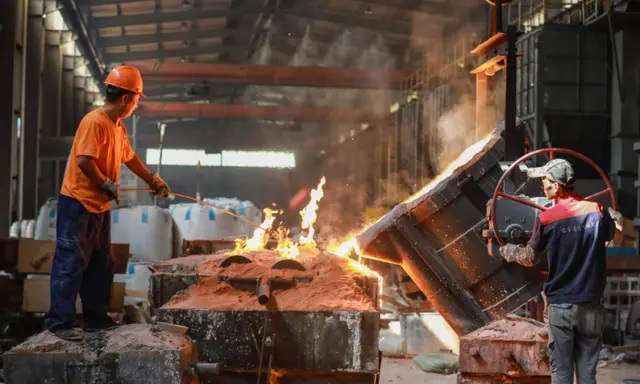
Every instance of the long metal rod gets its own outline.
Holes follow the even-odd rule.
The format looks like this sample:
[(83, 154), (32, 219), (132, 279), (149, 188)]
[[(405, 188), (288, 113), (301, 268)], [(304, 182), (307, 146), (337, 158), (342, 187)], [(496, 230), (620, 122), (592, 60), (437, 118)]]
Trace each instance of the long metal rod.
[[(193, 201), (217, 209), (246, 223), (257, 229), (263, 229), (269, 234), (276, 239), (281, 238), (278, 234), (272, 231), (267, 228), (262, 228), (261, 224), (257, 224), (234, 212), (226, 209), (220, 206), (215, 205), (210, 203), (206, 201), (201, 201), (195, 197), (178, 193), (172, 192), (169, 197), (173, 199), (177, 197)], [(152, 193), (155, 191), (151, 189), (125, 188), (121, 188), (119, 192), (131, 192), (148, 193)]]

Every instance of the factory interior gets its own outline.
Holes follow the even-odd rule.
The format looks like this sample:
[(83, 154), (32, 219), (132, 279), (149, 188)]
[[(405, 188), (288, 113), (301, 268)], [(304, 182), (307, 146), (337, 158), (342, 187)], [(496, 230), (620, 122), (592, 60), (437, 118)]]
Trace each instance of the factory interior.
[[(2, 0), (0, 12), (0, 384), (343, 384), (443, 384), (552, 383), (546, 280), (554, 271), (546, 257), (531, 267), (502, 258), (504, 244), (531, 244), (541, 215), (556, 207), (530, 169), (561, 158), (571, 162), (573, 192), (607, 211), (615, 221), (614, 238), (598, 243), (606, 255), (606, 273), (597, 357), (597, 383), (640, 384), (640, 27), (640, 0)], [(121, 121), (125, 141), (151, 173), (147, 181), (124, 156), (109, 178), (94, 182), (81, 163), (90, 130), (108, 127), (87, 121), (101, 113), (107, 117), (137, 94), (140, 100)], [(70, 214), (73, 201), (90, 217), (105, 219), (105, 226), (90, 233), (107, 236), (107, 252), (82, 252), (80, 243), (96, 241), (68, 234), (81, 217)], [(50, 325), (68, 287), (63, 257), (85, 256), (68, 301), (74, 341)], [(95, 213), (68, 187), (73, 173), (109, 207)], [(124, 68), (142, 76), (136, 91), (109, 79)], [(89, 328), (96, 308), (107, 313), (112, 327)], [(118, 134), (111, 134), (95, 144), (106, 149)], [(124, 91), (115, 102), (105, 96), (112, 89)], [(105, 274), (98, 277), (95, 260), (104, 260)], [(108, 174), (97, 158), (92, 157), (98, 174)], [(87, 292), (104, 280), (108, 291)]]

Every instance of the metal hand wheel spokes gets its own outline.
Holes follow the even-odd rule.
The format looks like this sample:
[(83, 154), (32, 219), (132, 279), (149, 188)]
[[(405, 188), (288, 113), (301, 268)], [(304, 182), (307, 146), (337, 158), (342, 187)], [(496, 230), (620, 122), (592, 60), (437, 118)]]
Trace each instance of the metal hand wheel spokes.
[(569, 149), (559, 148), (543, 148), (528, 153), (518, 159), (504, 172), (497, 185), (491, 201), (489, 224), (499, 245), (504, 245), (505, 241), (499, 233), (495, 214), (497, 203), (497, 198), (501, 197), (544, 211), (549, 209), (540, 205), (507, 193), (502, 191), (505, 181), (519, 164), (533, 157), (548, 153), (550, 159), (554, 159), (556, 153), (566, 154), (579, 159), (583, 161), (596, 170), (602, 180), (604, 181), (606, 188), (585, 198), (585, 200), (591, 200), (604, 195), (608, 193), (611, 200), (611, 205), (614, 210), (617, 208), (614, 192), (609, 180), (603, 170), (589, 158), (578, 152)]

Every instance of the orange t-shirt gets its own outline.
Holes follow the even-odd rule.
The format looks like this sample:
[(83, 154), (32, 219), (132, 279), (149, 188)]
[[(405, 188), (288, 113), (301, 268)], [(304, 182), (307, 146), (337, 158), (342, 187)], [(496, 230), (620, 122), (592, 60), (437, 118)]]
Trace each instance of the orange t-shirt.
[(124, 123), (118, 125), (112, 121), (102, 108), (98, 108), (86, 114), (80, 123), (75, 135), (70, 155), (67, 164), (62, 185), (61, 194), (76, 199), (91, 213), (102, 213), (110, 209), (108, 196), (85, 175), (78, 166), (77, 157), (82, 155), (93, 157), (98, 168), (104, 175), (114, 182), (118, 183), (121, 164), (133, 159), (134, 153), (130, 145)]

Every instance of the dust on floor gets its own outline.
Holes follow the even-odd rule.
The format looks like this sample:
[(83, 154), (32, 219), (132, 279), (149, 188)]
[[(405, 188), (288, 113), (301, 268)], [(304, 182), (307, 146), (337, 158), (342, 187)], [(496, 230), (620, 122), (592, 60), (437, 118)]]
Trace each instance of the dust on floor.
[[(413, 384), (417, 383), (426, 384), (457, 384), (457, 374), (447, 375), (442, 375), (424, 372), (410, 359), (383, 358), (381, 371), (380, 384)], [(619, 365), (612, 365), (598, 369), (598, 384), (622, 384), (624, 379), (635, 379), (640, 380), (640, 365), (621, 364)]]

